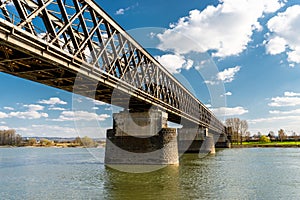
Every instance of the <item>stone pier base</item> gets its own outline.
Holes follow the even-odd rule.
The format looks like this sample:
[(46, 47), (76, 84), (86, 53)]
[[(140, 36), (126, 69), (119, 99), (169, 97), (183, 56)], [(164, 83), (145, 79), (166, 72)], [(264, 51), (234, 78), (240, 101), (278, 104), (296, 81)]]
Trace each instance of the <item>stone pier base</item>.
[(105, 164), (108, 165), (178, 165), (179, 161), (178, 154), (177, 133), (175, 128), (167, 128), (167, 113), (157, 110), (149, 112), (131, 113), (125, 111), (114, 114), (114, 120), (113, 129), (108, 130), (107, 133), (105, 157)]
[(114, 164), (151, 165), (179, 165), (178, 152), (177, 140), (176, 133), (176, 129), (172, 128), (163, 128), (158, 135), (152, 136), (148, 138), (140, 138), (132, 136), (115, 136), (112, 129), (107, 131), (107, 135), (105, 157), (105, 164), (111, 165)]

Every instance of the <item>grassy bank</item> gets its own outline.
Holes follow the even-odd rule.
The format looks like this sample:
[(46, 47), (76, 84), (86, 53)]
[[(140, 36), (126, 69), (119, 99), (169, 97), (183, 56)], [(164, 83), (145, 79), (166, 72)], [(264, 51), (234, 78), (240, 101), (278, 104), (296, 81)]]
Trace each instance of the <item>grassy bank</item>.
[(264, 143), (258, 142), (243, 142), (243, 144), (232, 144), (231, 148), (243, 148), (260, 147), (278, 147), (285, 148), (300, 147), (300, 141), (294, 142), (296, 141), (285, 141), (283, 142), (277, 141), (275, 142)]

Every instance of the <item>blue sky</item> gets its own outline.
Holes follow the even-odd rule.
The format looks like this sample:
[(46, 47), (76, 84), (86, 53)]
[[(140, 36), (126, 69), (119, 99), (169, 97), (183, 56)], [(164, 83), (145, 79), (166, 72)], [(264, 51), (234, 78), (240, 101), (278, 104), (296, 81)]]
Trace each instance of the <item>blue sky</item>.
[[(282, 127), (289, 135), (294, 131), (300, 135), (300, 36), (300, 1), (272, 0), (235, 0), (209, 1), (193, 0), (185, 1), (129, 0), (125, 1), (121, 0), (97, 0), (100, 6), (127, 31), (131, 34), (155, 57), (204, 103), (222, 120), (232, 116), (247, 120), (249, 125), (249, 130), (253, 135), (259, 131), (266, 135), (270, 130), (276, 132)], [(87, 135), (93, 137), (104, 137), (106, 129), (110, 127), (112, 122), (111, 114), (119, 110), (109, 105), (78, 97), (66, 92), (0, 73), (0, 90), (1, 94), (0, 109), (0, 129), (14, 128), (24, 136), (57, 136), (68, 137)], [(78, 109), (77, 102), (84, 102), (86, 107)]]

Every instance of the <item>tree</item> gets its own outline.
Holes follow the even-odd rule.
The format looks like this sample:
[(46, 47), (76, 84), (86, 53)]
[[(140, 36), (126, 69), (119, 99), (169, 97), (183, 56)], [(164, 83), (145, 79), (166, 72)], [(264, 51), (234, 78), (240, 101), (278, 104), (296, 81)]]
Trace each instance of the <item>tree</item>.
[(279, 138), (281, 142), (285, 139), (285, 131), (282, 129), (281, 128), (278, 132), (278, 138)]
[(275, 137), (275, 133), (272, 131), (270, 131), (268, 135), (268, 137), (272, 140), (273, 138), (273, 141)]
[(269, 143), (270, 142), (270, 138), (264, 135), (260, 137), (259, 142), (264, 143)]
[(76, 144), (82, 145), (82, 142), (80, 137), (76, 137), (74, 141), (75, 145)]
[(245, 138), (248, 143), (250, 139), (250, 132), (248, 130), (245, 134)]
[(231, 138), (233, 142), (238, 142), (239, 138), (240, 124), (240, 119), (238, 118), (227, 118), (225, 122), (227, 127), (231, 127), (232, 133)]
[(17, 134), (16, 135), (16, 131), (12, 129), (8, 130), (4, 130), (0, 131), (0, 145), (20, 145), (22, 139), (21, 135)]
[(262, 136), (261, 132), (258, 132), (257, 135), (258, 139), (259, 138)]
[(293, 132), (292, 135), (293, 138), (295, 142), (298, 141), (299, 137), (296, 133), (297, 132)]
[(248, 129), (248, 124), (246, 120), (241, 120), (238, 118), (227, 118), (225, 122), (227, 127), (231, 127), (232, 131), (232, 136), (231, 134), (232, 141), (234, 141), (238, 143), (240, 140), (240, 142), (242, 145), (243, 135), (244, 137)]
[(28, 144), (29, 146), (33, 146), (37, 143), (36, 138), (31, 138), (28, 140)]
[(46, 139), (41, 139), (40, 141), (40, 145), (43, 146), (51, 146), (55, 143), (53, 141)]
[(242, 120), (241, 122), (240, 120), (240, 128), (241, 134), (240, 135), (241, 139), (240, 137), (240, 142), (242, 145), (243, 137), (244, 135), (245, 137), (246, 132), (248, 129), (248, 124), (246, 120)]
[(96, 147), (97, 145), (97, 143), (92, 139), (86, 136), (85, 135), (82, 139), (81, 137), (81, 144), (86, 147)]

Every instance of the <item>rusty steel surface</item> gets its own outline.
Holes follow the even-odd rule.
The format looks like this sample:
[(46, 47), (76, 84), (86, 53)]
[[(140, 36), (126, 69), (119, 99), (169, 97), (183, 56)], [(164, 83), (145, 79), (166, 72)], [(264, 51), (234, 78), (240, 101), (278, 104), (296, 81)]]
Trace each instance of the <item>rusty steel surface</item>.
[[(213, 130), (220, 133), (225, 132), (225, 127), (209, 110), (142, 47), (130, 36), (92, 0), (2, 0), (0, 4), (0, 71), (57, 88), (87, 96), (93, 91), (96, 100), (123, 106), (122, 101), (123, 96), (130, 98), (130, 109), (143, 110), (154, 105), (166, 111), (169, 115), (169, 120), (180, 124), (181, 117), (185, 120)], [(112, 95), (117, 100), (112, 101)], [(114, 94), (116, 89), (118, 93)]]

